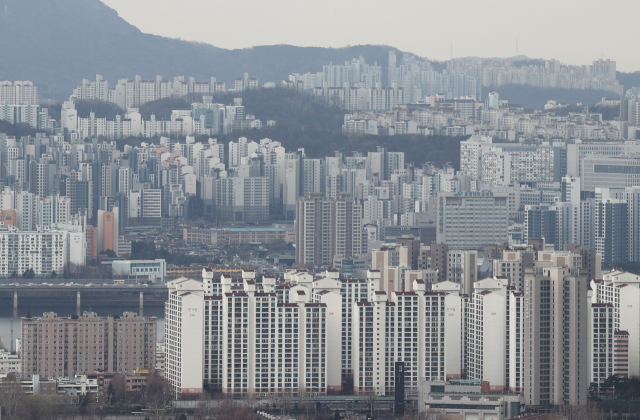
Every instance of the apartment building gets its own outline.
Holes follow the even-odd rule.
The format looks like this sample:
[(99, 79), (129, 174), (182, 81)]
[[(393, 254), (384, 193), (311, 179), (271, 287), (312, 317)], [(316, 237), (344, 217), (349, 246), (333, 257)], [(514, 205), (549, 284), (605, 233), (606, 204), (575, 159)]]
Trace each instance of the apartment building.
[[(165, 371), (164, 376), (169, 383), (174, 393), (178, 395), (185, 394), (198, 394), (203, 392), (203, 386), (204, 364), (210, 365), (211, 361), (204, 358), (205, 337), (210, 338), (212, 333), (219, 337), (219, 331), (204, 330), (205, 316), (205, 299), (203, 282), (181, 278), (168, 283), (169, 291), (169, 298), (165, 306)], [(217, 313), (214, 315), (209, 311), (210, 316), (218, 318)]]
[(13, 82), (9, 81), (0, 81), (0, 105), (4, 104), (9, 105), (38, 105), (38, 88), (32, 81), (17, 81)]
[(353, 201), (350, 195), (343, 195), (336, 200), (327, 199), (315, 194), (309, 194), (308, 198), (298, 200), (296, 207), (296, 263), (303, 265), (332, 265), (334, 256), (338, 255), (347, 256), (355, 256), (361, 254), (362, 228), (362, 206)]
[(506, 277), (510, 285), (514, 286), (518, 291), (523, 291), (523, 285), (524, 271), (526, 267), (533, 267), (535, 256), (533, 252), (524, 249), (522, 250), (505, 250), (502, 254), (502, 258), (493, 260), (493, 272), (495, 277)]
[[(590, 308), (589, 325), (589, 383), (601, 384), (605, 382), (610, 376), (614, 375), (619, 363), (618, 356), (615, 351), (618, 344), (613, 338), (615, 333), (615, 313), (614, 306), (609, 303), (592, 303)], [(625, 374), (628, 375), (628, 365)]]
[(22, 374), (24, 378), (30, 378), (34, 375), (53, 378), (72, 377), (76, 374), (87, 374), (99, 371), (129, 374), (138, 369), (155, 369), (155, 349), (157, 333), (156, 317), (139, 317), (136, 313), (126, 312), (121, 316), (98, 317), (94, 312), (84, 312), (81, 317), (60, 318), (56, 313), (49, 312), (38, 318), (22, 318), (22, 334), (21, 357), (23, 361)]
[[(637, 310), (640, 306), (640, 276), (630, 273), (615, 270), (608, 273), (603, 273), (601, 280), (592, 280), (591, 285), (593, 292), (591, 303), (596, 304), (613, 304), (613, 326), (610, 330), (612, 335), (622, 331), (627, 332), (625, 338), (628, 348), (628, 376), (640, 376), (640, 332), (637, 327), (640, 322), (640, 316)], [(596, 372), (594, 367), (594, 375), (601, 372)], [(610, 331), (604, 331), (608, 335)], [(606, 336), (607, 340), (611, 337)]]
[(255, 222), (268, 220), (269, 216), (269, 180), (265, 177), (231, 177), (216, 180), (216, 186), (215, 205), (220, 215), (221, 220), (240, 222)]
[(447, 268), (446, 273), (447, 277), (447, 281), (453, 282), (461, 285), (461, 293), (469, 295), (472, 293), (474, 284), (478, 279), (478, 255), (477, 251), (448, 250), (447, 259)]
[(0, 349), (0, 372), (3, 372), (5, 374), (14, 374), (17, 378), (21, 378), (22, 366), (22, 362), (19, 354), (12, 354), (11, 352), (4, 349)]
[(0, 277), (7, 277), (14, 274), (21, 274), (29, 269), (33, 269), (36, 275), (48, 275), (53, 272), (61, 273), (66, 265), (71, 262), (84, 264), (84, 260), (86, 252), (86, 246), (83, 233), (59, 230), (18, 231), (15, 227), (11, 226), (7, 228), (0, 228)]
[(585, 404), (587, 399), (589, 352), (588, 327), (589, 323), (588, 284), (586, 269), (582, 271), (565, 267), (536, 267), (525, 270), (523, 320), (524, 318), (524, 392), (525, 400), (528, 405), (569, 404)]
[(354, 307), (353, 320), (354, 329), (353, 342), (354, 392), (360, 395), (388, 395), (395, 390), (394, 370), (395, 362), (404, 362), (405, 372), (405, 392), (410, 396), (417, 396), (419, 379), (425, 377), (443, 380), (447, 377), (461, 377), (465, 363), (462, 343), (465, 337), (464, 322), (466, 301), (458, 292), (442, 291), (425, 292), (425, 284), (415, 280), (412, 292), (393, 292), (389, 296), (383, 291), (375, 292), (373, 299), (367, 302), (360, 302)]

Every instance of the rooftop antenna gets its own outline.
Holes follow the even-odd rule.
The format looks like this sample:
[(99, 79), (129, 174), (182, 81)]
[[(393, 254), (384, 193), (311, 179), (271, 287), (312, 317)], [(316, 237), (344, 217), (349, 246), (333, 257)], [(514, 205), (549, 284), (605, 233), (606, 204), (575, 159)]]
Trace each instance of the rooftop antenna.
[(516, 38), (516, 56), (518, 56), (518, 38)]

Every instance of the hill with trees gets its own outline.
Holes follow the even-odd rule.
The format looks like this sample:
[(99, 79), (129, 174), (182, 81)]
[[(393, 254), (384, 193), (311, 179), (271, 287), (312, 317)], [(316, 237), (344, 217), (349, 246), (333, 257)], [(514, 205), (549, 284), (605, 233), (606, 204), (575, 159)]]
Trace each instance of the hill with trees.
[(633, 87), (640, 87), (640, 70), (635, 72), (631, 72), (627, 73), (623, 72), (617, 72), (617, 78), (619, 83), (623, 85), (625, 90), (629, 89)]
[[(306, 155), (311, 158), (322, 158), (326, 156), (332, 156), (338, 151), (348, 154), (354, 151), (366, 152), (375, 151), (378, 146), (383, 146), (389, 151), (405, 151), (405, 160), (420, 165), (430, 161), (438, 166), (450, 162), (454, 167), (459, 168), (459, 142), (467, 137), (424, 136), (416, 135), (381, 136), (377, 135), (355, 136), (347, 136), (342, 133), (342, 126), (346, 111), (337, 107), (328, 106), (321, 100), (311, 95), (281, 88), (269, 89), (262, 88), (234, 94), (215, 95), (214, 101), (225, 104), (233, 103), (234, 98), (241, 97), (246, 113), (254, 115), (264, 123), (268, 120), (275, 120), (277, 125), (256, 130), (214, 136), (221, 142), (226, 144), (243, 136), (255, 141), (266, 138), (281, 142), (287, 150), (305, 149)], [(143, 118), (148, 118), (153, 113), (158, 118), (168, 118), (172, 109), (191, 109), (187, 100), (166, 98), (143, 105), (140, 109)], [(203, 136), (197, 139), (205, 142), (207, 137)], [(120, 143), (133, 144), (131, 139)]]
[(580, 103), (583, 105), (594, 105), (601, 101), (603, 97), (610, 97), (615, 96), (612, 92), (608, 92), (599, 90), (585, 90), (569, 89), (551, 88), (547, 89), (523, 85), (504, 85), (499, 87), (489, 87), (483, 88), (483, 95), (485, 96), (490, 92), (496, 91), (500, 94), (500, 98), (508, 99), (509, 104), (517, 104), (521, 105), (526, 109), (543, 108), (548, 100), (554, 100), (559, 103), (563, 103), (573, 105)]
[(8, 136), (12, 136), (18, 138), (24, 136), (34, 135), (39, 131), (26, 124), (12, 124), (6, 121), (0, 120), (0, 133), (4, 133)]
[[(255, 141), (265, 138), (280, 142), (289, 152), (303, 147), (307, 156), (311, 158), (322, 158), (326, 156), (333, 156), (336, 151), (346, 154), (356, 151), (364, 153), (375, 150), (381, 145), (388, 151), (405, 151), (405, 162), (420, 165), (430, 162), (438, 166), (448, 163), (459, 169), (459, 142), (469, 137), (459, 137), (408, 135), (385, 136), (379, 135), (347, 136), (341, 132), (346, 110), (328, 106), (314, 96), (285, 89), (277, 88), (246, 91), (236, 95), (228, 94), (216, 96), (215, 101), (222, 103), (232, 103), (234, 97), (242, 97), (246, 114), (252, 114), (264, 122), (275, 119), (276, 125), (258, 130), (253, 130), (214, 136), (221, 142), (227, 144), (243, 136)], [(167, 98), (146, 104), (140, 108), (143, 118), (148, 119), (152, 113), (158, 118), (169, 118), (173, 109), (191, 109), (188, 100)], [(124, 114), (119, 108), (112, 104), (96, 101), (79, 101), (78, 111), (80, 116), (88, 116), (93, 109), (97, 117), (113, 119), (117, 113)], [(36, 134), (36, 130), (26, 125), (14, 125), (0, 120), (0, 132), (17, 137)], [(151, 139), (139, 137), (115, 140), (119, 149), (123, 150), (125, 145), (136, 146)], [(209, 136), (197, 136), (197, 140), (206, 142)], [(59, 113), (59, 105), (52, 107), (54, 111)]]
[(328, 62), (340, 63), (362, 55), (371, 63), (376, 61), (383, 66), (387, 65), (389, 49), (401, 53), (398, 49), (385, 46), (365, 45), (341, 48), (298, 47), (287, 45), (260, 46), (244, 49), (229, 50), (206, 44), (167, 38), (143, 33), (120, 17), (117, 12), (98, 0), (3, 0), (0, 12), (0, 54), (2, 61), (0, 68), (0, 80), (31, 80), (39, 86), (41, 98), (66, 99), (83, 78), (93, 78), (98, 72), (112, 83), (123, 77), (133, 78), (137, 74), (146, 79), (154, 79), (158, 74), (168, 79), (178, 75), (193, 76), (200, 80), (208, 80), (212, 75), (231, 86), (236, 77), (241, 77), (245, 71), (263, 81), (280, 82), (292, 72), (317, 72)]

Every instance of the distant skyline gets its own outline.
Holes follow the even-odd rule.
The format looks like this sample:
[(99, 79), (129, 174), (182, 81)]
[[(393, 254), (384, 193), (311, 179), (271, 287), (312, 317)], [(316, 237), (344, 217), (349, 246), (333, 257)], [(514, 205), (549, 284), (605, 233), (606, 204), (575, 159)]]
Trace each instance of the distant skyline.
[(117, 11), (120, 16), (146, 33), (207, 43), (226, 49), (246, 48), (259, 45), (288, 44), (299, 46), (342, 47), (349, 45), (370, 44), (389, 45), (430, 59), (446, 60), (452, 57), (510, 57), (518, 54), (534, 58), (557, 59), (568, 64), (589, 64), (600, 57), (615, 60), (619, 71), (640, 71), (640, 56), (634, 53), (634, 41), (640, 38), (640, 26), (635, 21), (640, 9), (640, 3), (635, 0), (621, 0), (607, 3), (597, 0), (476, 1), (468, 0), (450, 0), (443, 2), (432, 0), (326, 0), (319, 2), (284, 0), (244, 0), (241, 6), (236, 2), (214, 2), (207, 0), (102, 0), (105, 4)]

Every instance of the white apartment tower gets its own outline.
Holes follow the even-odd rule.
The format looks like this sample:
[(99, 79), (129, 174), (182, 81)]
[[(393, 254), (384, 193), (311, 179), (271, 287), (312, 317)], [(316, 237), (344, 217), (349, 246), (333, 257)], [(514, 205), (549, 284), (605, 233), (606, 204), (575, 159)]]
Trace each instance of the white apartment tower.
[(593, 290), (592, 303), (612, 304), (614, 312), (613, 331), (626, 331), (628, 335), (628, 376), (640, 376), (640, 331), (637, 327), (640, 323), (640, 314), (638, 308), (640, 308), (640, 276), (630, 273), (615, 270), (604, 274), (602, 280), (595, 280), (590, 283)]
[(468, 312), (468, 369), (467, 374), (470, 379), (477, 379), (488, 382), (493, 387), (497, 389), (504, 389), (505, 385), (507, 363), (508, 358), (506, 353), (507, 345), (507, 304), (508, 298), (506, 284), (498, 280), (485, 279), (476, 283), (475, 292), (471, 295)]
[(616, 312), (614, 306), (610, 303), (592, 303), (590, 308), (589, 325), (589, 383), (602, 384), (611, 376), (616, 374), (615, 364), (616, 364), (614, 335), (616, 331), (615, 326), (616, 322)]

